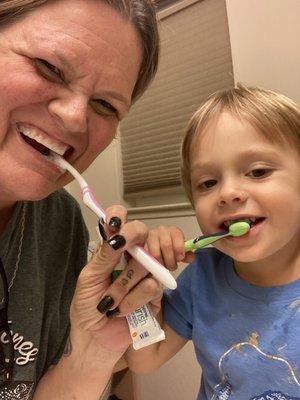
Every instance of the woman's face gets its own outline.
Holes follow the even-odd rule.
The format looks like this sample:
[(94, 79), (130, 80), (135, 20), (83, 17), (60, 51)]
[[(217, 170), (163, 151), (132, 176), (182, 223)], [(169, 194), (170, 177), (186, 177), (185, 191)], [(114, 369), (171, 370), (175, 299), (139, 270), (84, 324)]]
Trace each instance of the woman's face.
[(132, 92), (137, 79), (142, 55), (142, 51), (138, 35), (134, 27), (111, 8), (98, 0), (58, 0), (39, 7), (19, 20), (1, 29), (0, 46), (0, 207), (21, 199), (32, 200), (40, 199), (68, 182), (69, 177), (61, 171), (43, 155), (49, 148), (60, 153), (80, 171), (85, 170), (95, 158), (113, 139), (119, 122), (129, 111)]

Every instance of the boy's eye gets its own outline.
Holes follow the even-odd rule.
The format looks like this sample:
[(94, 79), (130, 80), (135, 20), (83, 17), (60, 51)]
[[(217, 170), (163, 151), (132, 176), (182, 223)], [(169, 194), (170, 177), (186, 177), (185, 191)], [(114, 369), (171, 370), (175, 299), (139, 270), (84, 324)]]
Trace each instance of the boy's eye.
[(100, 115), (107, 116), (115, 116), (117, 115), (117, 111), (111, 104), (104, 100), (100, 99), (94, 99), (90, 101), (91, 106), (96, 113)]
[(269, 169), (261, 168), (256, 168), (258, 169), (254, 169), (248, 174), (254, 178), (260, 178), (265, 177), (269, 172), (270, 174), (270, 170)]
[(50, 63), (45, 60), (41, 59), (36, 59), (35, 62), (36, 66), (43, 77), (52, 81), (57, 82), (64, 80), (64, 78), (62, 72), (56, 67)]
[(217, 183), (217, 181), (212, 179), (210, 180), (209, 180), (202, 182), (199, 186), (200, 189), (202, 190), (206, 190), (210, 189), (216, 185)]

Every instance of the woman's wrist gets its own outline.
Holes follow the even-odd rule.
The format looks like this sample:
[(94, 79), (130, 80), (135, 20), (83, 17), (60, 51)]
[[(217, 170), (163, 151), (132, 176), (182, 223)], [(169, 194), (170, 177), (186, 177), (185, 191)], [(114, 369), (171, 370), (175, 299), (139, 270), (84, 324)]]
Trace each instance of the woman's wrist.
[(62, 357), (70, 357), (76, 360), (80, 360), (80, 366), (82, 369), (85, 365), (88, 371), (91, 367), (99, 371), (103, 369), (109, 373), (113, 372), (115, 365), (122, 356), (126, 350), (126, 348), (121, 350), (113, 350), (105, 347), (99, 340), (97, 334), (77, 328), (71, 328), (66, 349)]

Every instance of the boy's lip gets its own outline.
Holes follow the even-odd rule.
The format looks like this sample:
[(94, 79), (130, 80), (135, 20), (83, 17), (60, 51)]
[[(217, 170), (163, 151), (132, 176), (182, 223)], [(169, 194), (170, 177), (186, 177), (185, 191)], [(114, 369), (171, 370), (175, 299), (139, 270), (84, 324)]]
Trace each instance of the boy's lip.
[(228, 236), (223, 239), (226, 240), (233, 242), (237, 242), (238, 243), (246, 239), (250, 239), (254, 237), (259, 233), (267, 218), (261, 218), (257, 223), (251, 226), (249, 231), (245, 234), (240, 236), (235, 237), (233, 236)]
[(218, 226), (222, 229), (224, 229), (225, 223), (236, 221), (249, 220), (250, 222), (254, 224), (256, 221), (264, 219), (265, 217), (252, 214), (231, 214), (233, 215), (229, 215), (222, 218), (218, 224)]

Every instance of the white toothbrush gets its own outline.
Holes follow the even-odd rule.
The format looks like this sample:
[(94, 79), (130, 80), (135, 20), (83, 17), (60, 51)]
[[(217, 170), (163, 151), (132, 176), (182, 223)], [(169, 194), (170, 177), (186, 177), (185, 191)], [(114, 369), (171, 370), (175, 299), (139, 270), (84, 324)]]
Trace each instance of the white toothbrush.
[[(169, 271), (153, 257), (141, 246), (135, 245), (128, 249), (127, 248), (128, 253), (147, 269), (150, 273), (166, 287), (174, 290), (177, 286), (176, 281)], [(105, 221), (106, 219), (106, 215), (104, 210), (97, 201), (91, 189), (87, 183), (77, 170), (71, 165), (61, 156), (51, 151), (50, 155), (46, 157), (49, 158), (57, 165), (64, 170), (68, 170), (77, 181), (81, 188), (84, 204), (92, 210), (97, 216)]]

